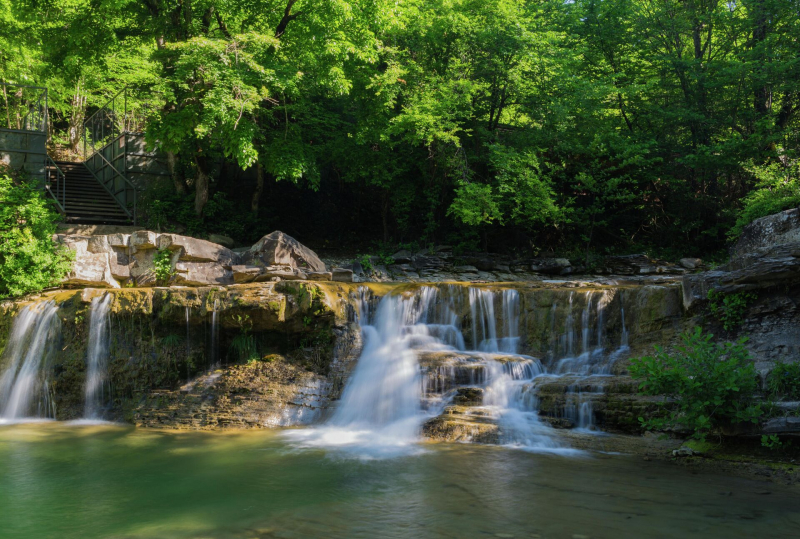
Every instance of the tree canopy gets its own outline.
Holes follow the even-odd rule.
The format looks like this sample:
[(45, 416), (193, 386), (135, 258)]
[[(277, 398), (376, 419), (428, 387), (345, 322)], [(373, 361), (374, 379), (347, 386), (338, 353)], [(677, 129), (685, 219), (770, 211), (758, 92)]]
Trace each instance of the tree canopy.
[(188, 226), (195, 232), (223, 231), (247, 242), (274, 225), (302, 235), (312, 244), (372, 241), (384, 243), (449, 243), (474, 248), (597, 253), (645, 250), (668, 255), (716, 253), (745, 220), (797, 204), (800, 115), (800, 3), (796, 0), (316, 0), (0, 0), (0, 78), (9, 82), (40, 84), (51, 89), (52, 143), (76, 150), (83, 119), (124, 86), (136, 87), (141, 100), (157, 104), (144, 128), (150, 144), (168, 156), (172, 180), (149, 190), (145, 208), (159, 226)]

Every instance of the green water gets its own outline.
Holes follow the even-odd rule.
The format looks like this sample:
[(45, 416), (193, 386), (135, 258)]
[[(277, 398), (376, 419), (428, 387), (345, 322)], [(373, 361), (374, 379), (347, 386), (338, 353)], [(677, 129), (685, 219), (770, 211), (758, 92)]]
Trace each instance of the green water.
[(719, 475), (697, 474), (667, 463), (644, 462), (638, 457), (589, 453), (582, 457), (534, 454), (502, 448), (458, 445), (429, 445), (421, 455), (374, 461), (349, 460), (321, 450), (299, 450), (289, 446), (279, 434), (265, 431), (238, 433), (169, 433), (118, 427), (37, 424), (0, 427), (0, 538), (384, 538), (471, 538), (514, 537), (571, 538), (576, 535), (595, 538), (646, 537), (800, 537), (800, 493), (785, 487)]

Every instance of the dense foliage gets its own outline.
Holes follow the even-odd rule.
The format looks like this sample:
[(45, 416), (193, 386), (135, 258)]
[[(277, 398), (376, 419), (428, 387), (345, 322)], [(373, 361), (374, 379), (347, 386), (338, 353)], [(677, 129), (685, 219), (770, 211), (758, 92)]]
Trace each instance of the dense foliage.
[(168, 195), (151, 196), (145, 206), (161, 227), (177, 226), (176, 208), (195, 231), (218, 231), (224, 222), (241, 242), (254, 240), (266, 230), (277, 226), (319, 247), (365, 239), (389, 243), (453, 243), (467, 248), (557, 250), (564, 253), (648, 250), (671, 256), (715, 252), (748, 221), (768, 212), (798, 204), (798, 153), (800, 142), (800, 6), (795, 0), (698, 1), (608, 0), (280, 0), (169, 2), (165, 0), (94, 2), (86, 0), (0, 0), (0, 79), (49, 86), (55, 142), (77, 150), (80, 123), (125, 84), (137, 89), (130, 107), (146, 102), (154, 107), (146, 127), (149, 141), (167, 154), (172, 174)]
[(704, 334), (698, 327), (694, 332), (682, 335), (683, 344), (675, 352), (669, 353), (658, 347), (655, 355), (633, 359), (630, 370), (633, 377), (641, 380), (639, 390), (648, 395), (664, 395), (669, 399), (663, 406), (662, 414), (647, 420), (639, 418), (645, 428), (659, 430), (678, 428), (692, 431), (694, 438), (704, 439), (710, 433), (722, 427), (737, 423), (750, 422), (757, 423), (762, 414), (761, 406), (754, 401), (754, 393), (758, 387), (758, 375), (743, 342), (731, 343), (714, 342), (711, 334)]
[(795, 362), (791, 363), (777, 363), (775, 367), (767, 377), (767, 388), (769, 393), (772, 398), (785, 398), (791, 400), (795, 400), (800, 399), (800, 363)]
[(41, 190), (21, 182), (16, 185), (9, 176), (0, 175), (0, 297), (19, 296), (57, 284), (70, 269), (70, 258), (67, 251), (54, 244), (52, 236), (55, 232), (58, 215), (44, 198)]

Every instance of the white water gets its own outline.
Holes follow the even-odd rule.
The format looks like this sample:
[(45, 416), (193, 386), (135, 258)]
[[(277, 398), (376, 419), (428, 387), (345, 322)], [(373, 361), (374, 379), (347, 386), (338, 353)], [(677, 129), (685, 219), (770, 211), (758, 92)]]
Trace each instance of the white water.
[(50, 354), (60, 341), (60, 331), (61, 325), (54, 302), (51, 301), (24, 307), (15, 319), (4, 357), (7, 366), (0, 378), (0, 422), (14, 422), (36, 418), (55, 418), (54, 404), (51, 398), (47, 376)]
[[(539, 360), (518, 354), (520, 302), (519, 293), (514, 290), (495, 291), (473, 288), (467, 290), (471, 319), (471, 350), (467, 350), (456, 307), (462, 299), (460, 287), (423, 287), (412, 294), (388, 295), (382, 299), (373, 316), (366, 288), (360, 290), (357, 302), (365, 346), (333, 415), (323, 427), (290, 432), (289, 436), (304, 446), (344, 448), (363, 458), (379, 458), (418, 451), (421, 426), (426, 419), (440, 414), (453, 397), (457, 385), (484, 386), (483, 409), (498, 421), (500, 443), (531, 450), (544, 451), (560, 450), (552, 429), (538, 419), (538, 400), (531, 386), (532, 381), (545, 373)], [(448, 363), (421, 368), (420, 358), (444, 352)]]
[(96, 297), (92, 299), (90, 310), (90, 326), (87, 350), (87, 372), (85, 390), (85, 407), (84, 418), (89, 419), (101, 419), (103, 406), (107, 397), (106, 390), (108, 382), (108, 375), (107, 368), (109, 349), (109, 310), (114, 296), (108, 293), (100, 297)]
[(381, 300), (373, 317), (369, 309), (369, 300), (362, 288), (358, 304), (364, 344), (361, 355), (333, 415), (324, 427), (293, 432), (289, 434), (306, 446), (332, 446), (346, 449), (363, 458), (376, 458), (397, 455), (415, 451), (421, 425), (426, 417), (421, 407), (422, 383), (418, 360), (412, 346), (437, 341), (425, 328), (438, 290), (426, 286), (413, 296), (387, 295)]
[(214, 302), (212, 314), (211, 333), (211, 365), (215, 368), (219, 366), (218, 341), (218, 299), (215, 299)]

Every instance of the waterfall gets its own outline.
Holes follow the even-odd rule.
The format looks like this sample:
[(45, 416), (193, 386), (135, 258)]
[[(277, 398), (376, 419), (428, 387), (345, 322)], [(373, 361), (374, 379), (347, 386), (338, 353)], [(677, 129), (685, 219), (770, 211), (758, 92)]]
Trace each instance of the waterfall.
[(530, 360), (522, 362), (504, 363), (490, 360), (487, 364), (488, 376), (489, 381), (484, 394), (484, 405), (493, 410), (498, 420), (499, 432), (499, 442), (503, 444), (539, 450), (556, 449), (559, 445), (552, 436), (552, 430), (538, 419), (538, 402), (535, 397), (535, 393), (529, 392), (529, 385), (535, 377), (541, 375), (543, 371), (538, 361)]
[(581, 321), (582, 348), (581, 353), (582, 356), (587, 356), (591, 354), (590, 347), (590, 342), (592, 335), (592, 327), (590, 323), (590, 320), (592, 308), (592, 292), (586, 292), (586, 304), (582, 312)]
[(47, 377), (50, 355), (59, 344), (61, 325), (54, 302), (50, 301), (24, 307), (15, 319), (8, 344), (4, 354), (8, 365), (0, 378), (0, 421), (15, 421), (25, 418), (55, 418), (55, 407), (51, 397)]
[(520, 306), (519, 293), (514, 290), (505, 290), (499, 293), (476, 287), (468, 287), (466, 296), (469, 302), (472, 350), (466, 349), (459, 313), (463, 288), (445, 285), (439, 287), (423, 287), (412, 291), (384, 296), (372, 313), (369, 291), (359, 289), (355, 298), (365, 346), (333, 415), (324, 426), (306, 431), (294, 431), (286, 434), (306, 446), (332, 446), (355, 451), (362, 457), (390, 456), (416, 449), (422, 424), (426, 419), (439, 415), (454, 396), (459, 387), (484, 386), (483, 407), (498, 420), (501, 441), (506, 444), (536, 449), (558, 448), (549, 427), (539, 421), (535, 394), (529, 390), (530, 382), (543, 373), (542, 364), (534, 358), (518, 355)]
[[(350, 295), (354, 306), (352, 320), (359, 324), (365, 345), (337, 405), (327, 423), (316, 428), (286, 433), (304, 446), (339, 448), (369, 458), (391, 456), (419, 450), (417, 444), (426, 420), (435, 417), (488, 417), (496, 422), (499, 443), (536, 451), (567, 451), (560, 446), (556, 432), (539, 417), (539, 387), (564, 379), (564, 400), (557, 400), (558, 414), (579, 430), (595, 431), (595, 404), (603, 391), (602, 377), (609, 376), (617, 353), (627, 346), (628, 335), (621, 295), (622, 346), (612, 352), (606, 334), (607, 309), (616, 298), (612, 290), (572, 290), (550, 304), (549, 335), (527, 335), (521, 329), (521, 296), (517, 290), (455, 285), (433, 285), (410, 289), (401, 288), (378, 299), (369, 287), (361, 286)], [(542, 342), (545, 362), (520, 353), (523, 338), (529, 343)]]
[(626, 325), (625, 318), (624, 303), (622, 294), (620, 292), (620, 299), (621, 321), (622, 325), (621, 336), (620, 348), (628, 349), (629, 345), (629, 341), (628, 332)]
[(185, 308), (186, 335), (186, 346), (187, 358), (189, 354), (191, 346), (190, 343), (191, 343), (190, 336), (190, 307), (187, 305)]
[(215, 368), (219, 366), (218, 347), (218, 299), (215, 299), (214, 302), (212, 314), (211, 331), (211, 365)]
[(420, 413), (421, 384), (417, 358), (411, 348), (412, 342), (425, 332), (416, 331), (415, 323), (427, 314), (431, 297), (436, 289), (427, 288), (418, 297), (386, 296), (379, 304), (373, 324), (362, 326), (365, 344), (355, 370), (342, 396), (341, 402), (330, 422), (333, 426), (347, 427), (351, 426), (372, 428), (389, 426), (398, 439), (407, 439), (416, 435), (417, 426), (413, 420)]
[(415, 349), (455, 349), (436, 336), (454, 335), (456, 318), (446, 299), (438, 302), (439, 290), (433, 287), (424, 287), (412, 294), (390, 294), (382, 298), (373, 316), (369, 311), (369, 300), (363, 290), (358, 305), (364, 348), (333, 415), (324, 427), (317, 429), (289, 432), (289, 436), (307, 446), (333, 446), (356, 451), (359, 456), (369, 458), (398, 455), (407, 452), (417, 442), (422, 423), (427, 416), (422, 409), (423, 381)]
[(508, 289), (504, 290), (500, 296), (501, 300), (502, 326), (501, 337), (498, 337), (497, 320), (495, 313), (496, 295), (494, 291), (477, 288), (468, 288), (469, 299), (472, 322), (473, 349), (486, 352), (501, 352), (516, 353), (519, 341), (519, 295), (516, 290)]
[(105, 403), (106, 396), (103, 390), (107, 387), (108, 377), (107, 367), (109, 348), (109, 311), (113, 298), (111, 294), (106, 293), (101, 297), (96, 297), (92, 299), (90, 310), (90, 326), (87, 350), (87, 371), (85, 391), (85, 418), (90, 419), (100, 419), (101, 409)]

